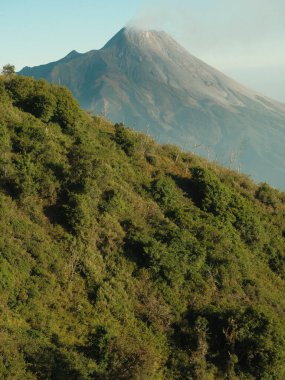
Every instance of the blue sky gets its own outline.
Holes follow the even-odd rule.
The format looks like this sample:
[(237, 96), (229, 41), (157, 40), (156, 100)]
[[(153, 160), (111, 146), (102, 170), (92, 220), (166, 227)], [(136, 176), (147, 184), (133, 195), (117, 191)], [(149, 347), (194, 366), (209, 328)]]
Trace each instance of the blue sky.
[(57, 59), (74, 49), (82, 52), (101, 47), (114, 34), (129, 21), (132, 16), (137, 13), (142, 1), (138, 0), (117, 1), (99, 0), (0, 0), (0, 22), (1, 48), (0, 63), (1, 67), (7, 62), (13, 63), (19, 69), (26, 65), (31, 66)]
[(32, 66), (59, 59), (74, 49), (80, 52), (101, 48), (119, 29), (127, 24), (134, 24), (147, 29), (165, 30), (193, 54), (245, 84), (275, 98), (285, 101), (285, 0), (109, 0), (0, 0), (0, 26), (1, 44), (0, 67), (9, 62), (16, 65), (17, 70), (27, 65)]

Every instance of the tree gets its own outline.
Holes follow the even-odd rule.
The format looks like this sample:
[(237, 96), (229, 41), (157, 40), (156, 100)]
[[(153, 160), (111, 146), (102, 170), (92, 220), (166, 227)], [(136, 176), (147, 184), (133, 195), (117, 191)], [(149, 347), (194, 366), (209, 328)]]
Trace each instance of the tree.
[(7, 64), (3, 66), (2, 70), (2, 74), (5, 75), (9, 75), (7, 76), (15, 74), (15, 66), (10, 64)]

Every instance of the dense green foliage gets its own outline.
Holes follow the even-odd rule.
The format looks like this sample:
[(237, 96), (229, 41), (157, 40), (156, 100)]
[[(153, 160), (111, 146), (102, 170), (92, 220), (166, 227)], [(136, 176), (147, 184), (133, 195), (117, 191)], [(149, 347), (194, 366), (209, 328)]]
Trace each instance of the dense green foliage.
[(67, 90), (28, 78), (4, 75), (0, 79), (0, 360), (0, 379), (54, 380), (121, 379), (153, 380), (204, 379), (285, 379), (285, 299), (284, 292), (285, 270), (285, 195), (264, 184), (257, 186), (244, 176), (216, 166), (190, 154), (183, 153), (173, 146), (160, 146), (146, 136), (132, 132), (120, 124), (114, 126), (103, 119), (83, 113)]

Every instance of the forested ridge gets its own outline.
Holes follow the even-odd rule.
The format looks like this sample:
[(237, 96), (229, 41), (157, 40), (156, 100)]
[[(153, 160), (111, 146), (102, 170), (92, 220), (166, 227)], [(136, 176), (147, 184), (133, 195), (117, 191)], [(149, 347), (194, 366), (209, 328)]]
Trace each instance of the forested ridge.
[(67, 89), (10, 73), (0, 78), (0, 379), (27, 380), (90, 380), (134, 379), (138, 380), (211, 379), (285, 379), (285, 373), (285, 265), (285, 195), (263, 183), (258, 185), (245, 176), (168, 145), (158, 145), (149, 137), (81, 110)]

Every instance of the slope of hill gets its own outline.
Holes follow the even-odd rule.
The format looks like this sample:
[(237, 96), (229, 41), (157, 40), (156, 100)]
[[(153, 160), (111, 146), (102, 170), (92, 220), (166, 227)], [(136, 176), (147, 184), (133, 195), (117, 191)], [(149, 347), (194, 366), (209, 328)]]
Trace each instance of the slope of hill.
[(285, 270), (285, 195), (264, 184), (257, 186), (246, 177), (214, 165), (191, 154), (184, 153), (174, 146), (160, 146), (148, 137), (134, 132), (121, 125), (113, 125), (99, 117), (91, 117), (82, 111), (66, 89), (28, 78), (13, 76), (0, 78), (0, 368), (0, 379), (9, 380), (166, 379), (285, 379), (285, 301), (284, 292)]
[(272, 100), (242, 86), (193, 56), (189, 53), (164, 32), (144, 32), (133, 29), (123, 29), (101, 49), (82, 54), (73, 52), (61, 61), (33, 68), (25, 68), (19, 73), (23, 75), (46, 79), (51, 82), (67, 86), (79, 101), (83, 108), (103, 114), (115, 122), (121, 121), (137, 130), (148, 132), (159, 141), (165, 143), (174, 143), (186, 150), (191, 150), (230, 167), (239, 168), (259, 181), (265, 181), (285, 190), (285, 105)]

